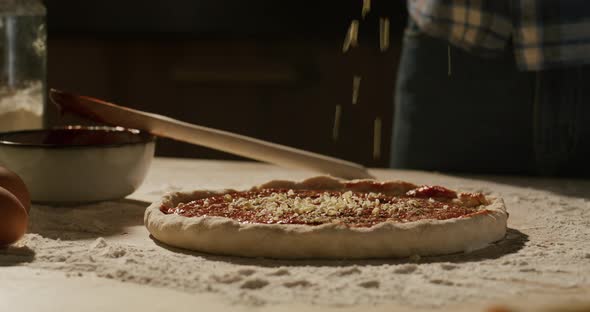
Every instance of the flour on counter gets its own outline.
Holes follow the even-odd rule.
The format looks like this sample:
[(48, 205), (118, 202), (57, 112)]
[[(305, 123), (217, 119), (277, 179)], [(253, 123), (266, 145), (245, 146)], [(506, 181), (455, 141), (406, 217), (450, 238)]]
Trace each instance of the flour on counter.
[(78, 208), (34, 206), (31, 213), (30, 232), (14, 246), (0, 252), (0, 265), (17, 265), (60, 271), (69, 276), (84, 276), (89, 275), (121, 281), (175, 289), (187, 292), (210, 292), (219, 293), (236, 304), (265, 305), (292, 302), (329, 305), (380, 304), (393, 302), (404, 305), (425, 308), (434, 308), (469, 302), (489, 302), (495, 299), (541, 291), (559, 292), (574, 289), (590, 289), (590, 201), (584, 191), (558, 193), (548, 190), (477, 180), (455, 179), (445, 185), (453, 188), (493, 192), (505, 198), (510, 215), (507, 239), (470, 253), (436, 257), (388, 260), (342, 261), (312, 260), (296, 261), (240, 258), (209, 255), (171, 248), (148, 239), (141, 244), (135, 244), (131, 237), (138, 231), (147, 238), (147, 232), (142, 228), (143, 212), (147, 204), (128, 200), (89, 205)]

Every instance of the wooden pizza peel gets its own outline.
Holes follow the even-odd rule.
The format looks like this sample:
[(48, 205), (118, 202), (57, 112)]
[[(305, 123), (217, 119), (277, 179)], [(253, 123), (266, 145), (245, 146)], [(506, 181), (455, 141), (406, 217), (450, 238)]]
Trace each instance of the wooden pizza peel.
[(188, 123), (160, 115), (141, 111), (117, 105), (101, 100), (86, 96), (80, 96), (53, 89), (50, 92), (50, 99), (57, 105), (61, 112), (70, 112), (95, 121), (122, 127), (142, 130), (158, 136), (203, 146), (245, 157), (281, 166), (311, 170), (347, 179), (372, 178), (364, 166), (343, 160), (249, 137), (229, 132)]

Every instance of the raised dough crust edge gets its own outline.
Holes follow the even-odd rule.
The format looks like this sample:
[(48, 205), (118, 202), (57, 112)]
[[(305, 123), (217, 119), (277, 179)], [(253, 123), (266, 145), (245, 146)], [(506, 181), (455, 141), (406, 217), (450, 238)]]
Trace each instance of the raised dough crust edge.
[[(184, 217), (174, 214), (165, 214), (160, 211), (161, 204), (172, 205), (217, 194), (232, 192), (235, 190), (216, 191), (175, 192), (165, 195), (162, 199), (151, 204), (146, 210), (144, 218), (145, 225), (154, 238), (169, 245), (182, 248), (214, 254), (250, 257), (265, 257), (283, 259), (308, 259), (313, 258), (344, 259), (379, 258), (437, 255), (468, 251), (484, 247), (488, 244), (500, 240), (505, 236), (508, 216), (502, 199), (486, 197), (492, 202), (485, 208), (491, 213), (477, 214), (468, 218), (459, 218), (444, 220), (426, 220), (404, 223), (384, 222), (369, 228), (352, 228), (335, 224), (326, 224), (317, 226), (285, 224), (258, 224), (240, 223), (232, 219), (221, 217)], [(343, 182), (331, 177), (321, 176), (299, 182), (281, 181), (273, 181), (254, 188), (286, 187), (295, 189), (316, 188), (348, 190)], [(393, 193), (404, 182), (385, 182)]]

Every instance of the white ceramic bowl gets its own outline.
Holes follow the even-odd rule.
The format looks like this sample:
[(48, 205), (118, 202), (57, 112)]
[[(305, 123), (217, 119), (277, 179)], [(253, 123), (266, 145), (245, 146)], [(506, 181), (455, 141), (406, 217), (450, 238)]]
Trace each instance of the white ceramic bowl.
[(0, 133), (0, 164), (15, 172), (22, 178), (30, 190), (32, 202), (54, 204), (71, 204), (118, 199), (125, 197), (137, 189), (144, 179), (153, 158), (155, 147), (155, 136), (136, 130), (108, 127), (94, 127), (70, 126), (62, 128), (39, 130), (30, 130)]

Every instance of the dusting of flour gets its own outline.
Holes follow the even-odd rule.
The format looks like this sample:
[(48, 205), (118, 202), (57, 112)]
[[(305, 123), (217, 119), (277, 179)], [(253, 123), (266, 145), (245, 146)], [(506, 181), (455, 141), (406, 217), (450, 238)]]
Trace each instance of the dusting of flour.
[(573, 289), (590, 289), (590, 201), (587, 182), (538, 181), (531, 185), (525, 180), (487, 180), (446, 177), (438, 183), (455, 188), (503, 196), (511, 214), (506, 239), (482, 249), (448, 256), (385, 260), (347, 261), (288, 261), (223, 257), (170, 248), (151, 240), (142, 225), (143, 211), (148, 203), (126, 200), (70, 208), (60, 207), (33, 206), (29, 233), (15, 246), (0, 251), (0, 265), (17, 265), (61, 271), (68, 276), (96, 276), (123, 282), (170, 288), (191, 293), (200, 292), (217, 292), (236, 304), (260, 305), (292, 302), (329, 305), (378, 304), (393, 303), (424, 308), (435, 308), (467, 302), (482, 302), (540, 291), (565, 291)]

